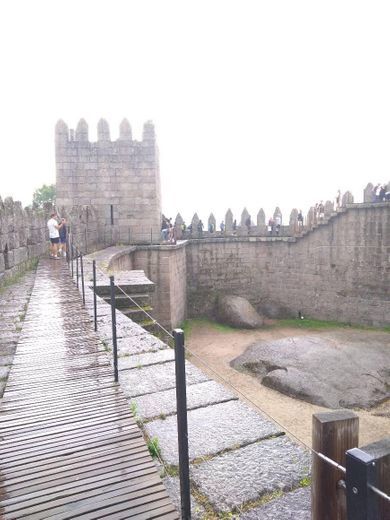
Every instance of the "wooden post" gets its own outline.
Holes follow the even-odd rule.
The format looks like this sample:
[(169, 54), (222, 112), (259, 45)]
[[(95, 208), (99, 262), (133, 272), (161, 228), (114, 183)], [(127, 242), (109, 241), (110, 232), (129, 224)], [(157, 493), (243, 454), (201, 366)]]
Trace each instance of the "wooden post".
[[(312, 447), (315, 452), (320, 453), (342, 466), (346, 466), (346, 451), (358, 446), (359, 418), (354, 412), (344, 410), (314, 414), (312, 425)], [(312, 502), (312, 520), (347, 520), (345, 491), (339, 485), (340, 480), (344, 480), (344, 473), (313, 453), (312, 458), (312, 484), (311, 488)]]

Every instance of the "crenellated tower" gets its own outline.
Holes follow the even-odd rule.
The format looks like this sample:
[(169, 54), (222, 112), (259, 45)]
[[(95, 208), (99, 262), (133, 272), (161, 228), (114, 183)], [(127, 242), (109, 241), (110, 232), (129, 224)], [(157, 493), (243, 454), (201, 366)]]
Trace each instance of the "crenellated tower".
[(100, 244), (131, 243), (156, 243), (160, 242), (161, 216), (161, 200), (158, 151), (153, 123), (149, 121), (144, 124), (142, 141), (133, 140), (130, 123), (125, 118), (120, 125), (118, 140), (111, 140), (109, 124), (102, 118), (98, 123), (97, 130), (98, 142), (89, 142), (88, 126), (85, 120), (81, 118), (75, 130), (69, 129), (63, 121), (58, 121), (55, 131), (56, 151), (56, 169), (57, 207), (69, 215), (75, 213), (74, 208), (89, 208), (95, 219), (96, 242)]

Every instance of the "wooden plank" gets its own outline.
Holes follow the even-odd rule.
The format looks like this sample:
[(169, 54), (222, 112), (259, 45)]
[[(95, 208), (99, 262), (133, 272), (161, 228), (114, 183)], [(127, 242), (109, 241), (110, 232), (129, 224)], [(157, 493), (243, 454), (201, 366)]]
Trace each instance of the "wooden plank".
[(16, 509), (16, 510), (20, 516), (28, 513), (30, 520), (37, 520), (42, 518), (42, 512), (50, 509), (50, 514), (52, 515), (65, 512), (65, 506), (77, 502), (85, 504), (89, 500), (96, 500), (96, 498), (104, 495), (107, 497), (109, 493), (115, 493), (119, 494), (124, 489), (129, 492), (134, 492), (152, 488), (157, 485), (161, 486), (161, 480), (156, 476), (148, 477), (139, 478), (136, 483), (129, 481), (124, 481), (108, 486), (104, 486), (100, 488), (91, 490), (87, 492), (81, 492), (72, 496), (71, 499), (67, 498), (60, 498), (43, 503), (23, 509)]
[[(101, 343), (93, 331), (91, 322), (81, 304), (73, 283), (63, 284), (66, 271), (54, 269), (48, 260), (38, 272), (35, 286), (0, 410), (1, 425), (0, 468), (0, 520), (26, 518), (90, 518), (151, 518), (178, 519), (178, 515), (158, 475), (142, 435), (130, 411), (130, 407), (118, 385), (113, 382), (113, 371)], [(52, 293), (47, 291), (48, 284), (52, 291), (57, 283), (59, 288)], [(49, 275), (50, 283), (45, 282)]]

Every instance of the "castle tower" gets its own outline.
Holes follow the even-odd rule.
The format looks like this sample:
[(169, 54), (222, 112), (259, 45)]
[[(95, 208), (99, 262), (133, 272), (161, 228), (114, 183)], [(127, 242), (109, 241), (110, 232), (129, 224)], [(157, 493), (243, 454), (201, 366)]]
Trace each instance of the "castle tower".
[(63, 121), (58, 122), (55, 130), (56, 152), (56, 167), (57, 207), (63, 207), (67, 214), (71, 214), (74, 207), (90, 207), (97, 219), (97, 233), (96, 242), (100, 244), (129, 243), (156, 243), (160, 242), (161, 218), (161, 201), (158, 151), (153, 123), (149, 121), (144, 125), (142, 141), (133, 140), (130, 124), (125, 118), (120, 125), (120, 137), (116, 140), (111, 140), (109, 124), (102, 118), (98, 124), (98, 142), (90, 142), (88, 138), (88, 125), (82, 118), (77, 125), (76, 132), (70, 131)]

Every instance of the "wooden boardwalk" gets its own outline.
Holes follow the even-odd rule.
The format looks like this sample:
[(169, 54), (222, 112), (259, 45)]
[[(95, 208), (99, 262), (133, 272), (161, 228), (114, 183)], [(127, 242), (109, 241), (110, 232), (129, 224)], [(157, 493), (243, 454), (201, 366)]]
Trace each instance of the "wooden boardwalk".
[(84, 519), (175, 519), (179, 517), (160, 479), (140, 431), (131, 415), (129, 407), (120, 389), (113, 381), (113, 372), (105, 354), (93, 330), (90, 319), (82, 306), (79, 294), (73, 284), (63, 261), (42, 260), (38, 268), (35, 284), (0, 411), (0, 519)]

